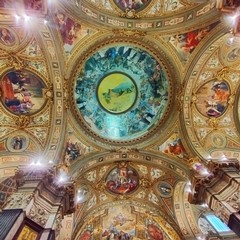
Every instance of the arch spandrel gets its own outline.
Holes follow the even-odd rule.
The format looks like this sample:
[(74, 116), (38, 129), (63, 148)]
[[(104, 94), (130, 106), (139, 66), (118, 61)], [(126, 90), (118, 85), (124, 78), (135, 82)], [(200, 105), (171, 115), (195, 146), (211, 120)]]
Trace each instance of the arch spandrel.
[[(233, 143), (239, 145), (239, 133), (235, 130), (232, 129), (236, 115), (236, 110), (235, 112), (236, 105), (233, 104), (233, 99), (238, 88), (235, 76), (238, 76), (239, 72), (237, 62), (228, 60), (228, 64), (225, 64), (227, 58), (222, 59), (224, 55), (233, 54), (234, 45), (237, 43), (233, 41), (231, 48), (229, 48), (229, 35), (227, 34), (209, 46), (209, 50), (205, 52), (202, 56), (200, 56), (198, 61), (203, 64), (201, 70), (197, 67), (193, 68), (192, 74), (189, 75), (189, 79), (185, 91), (184, 104), (185, 102), (184, 113), (184, 119), (187, 124), (186, 129), (190, 140), (191, 138), (192, 146), (199, 155), (205, 159), (218, 158), (224, 158), (225, 154), (228, 158), (237, 157), (239, 154), (237, 150), (232, 150), (229, 146)], [(204, 86), (212, 81), (219, 84), (226, 82), (228, 84), (230, 92), (226, 95), (226, 100), (223, 100), (223, 96), (219, 98), (215, 93), (212, 96), (213, 103), (220, 104), (224, 101), (229, 105), (220, 117), (214, 116), (204, 116), (195, 108), (199, 103), (198, 89), (200, 89), (200, 86), (204, 88)], [(211, 103), (209, 106), (208, 98), (212, 94), (208, 95), (202, 99), (206, 103), (205, 107), (211, 109)], [(217, 132), (222, 131), (221, 138), (217, 138)], [(222, 47), (220, 48), (215, 45), (219, 43), (227, 47)], [(234, 58), (239, 58), (235, 53)], [(214, 84), (211, 88), (214, 92)], [(217, 92), (222, 92), (220, 88)]]

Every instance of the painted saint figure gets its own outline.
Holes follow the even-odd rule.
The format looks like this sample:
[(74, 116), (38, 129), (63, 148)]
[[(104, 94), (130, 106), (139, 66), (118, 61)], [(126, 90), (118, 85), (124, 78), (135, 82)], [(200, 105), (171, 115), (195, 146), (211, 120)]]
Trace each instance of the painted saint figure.
[(153, 224), (149, 224), (147, 228), (147, 232), (149, 237), (150, 237), (150, 240), (162, 240), (164, 239), (162, 231), (155, 225)]

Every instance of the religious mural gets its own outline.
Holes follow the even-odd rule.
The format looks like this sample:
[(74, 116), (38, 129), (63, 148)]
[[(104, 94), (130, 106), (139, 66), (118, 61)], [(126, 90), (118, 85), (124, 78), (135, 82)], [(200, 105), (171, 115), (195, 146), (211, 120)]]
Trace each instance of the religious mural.
[(138, 174), (135, 169), (131, 168), (124, 164), (120, 164), (120, 166), (111, 170), (106, 179), (106, 186), (107, 190), (113, 193), (118, 194), (127, 194), (132, 192), (138, 187), (139, 183), (139, 178)]
[(13, 70), (4, 75), (1, 79), (0, 83), (0, 87), (2, 92), (1, 99), (7, 109), (11, 112), (17, 114), (32, 114), (40, 110), (43, 106), (45, 102), (43, 90), (44, 90), (44, 86), (43, 82), (37, 75), (26, 70), (22, 70), (16, 71)]
[(190, 32), (184, 33), (179, 34), (170, 36), (168, 40), (173, 46), (177, 51), (179, 55), (182, 60), (187, 61), (191, 54), (203, 38), (218, 24), (216, 23), (213, 24), (206, 27), (195, 30)]
[(214, 117), (216, 118), (222, 115), (225, 111), (227, 107), (228, 103), (228, 98), (230, 94), (230, 90), (228, 84), (224, 81), (212, 80), (200, 87), (196, 94), (197, 98), (196, 107), (201, 114), (208, 117)]
[(45, 7), (46, 1), (46, 0), (12, 0), (0, 0), (0, 7), (3, 8), (17, 8), (22, 7), (27, 10), (33, 11), (37, 11), (42, 12), (46, 10), (46, 5)]
[(221, 9), (222, 13), (223, 12), (231, 13), (234, 12), (237, 7), (239, 7), (240, 3), (239, 4), (239, 0), (217, 0), (216, 3), (216, 7), (220, 9)]
[(181, 1), (177, 0), (165, 0), (164, 3), (164, 8), (165, 12), (171, 11), (175, 11), (182, 7), (184, 7), (184, 5), (179, 2)]
[(58, 11), (58, 12), (55, 13), (55, 18), (54, 20), (59, 31), (61, 35), (63, 42), (64, 49), (66, 53), (71, 53), (71, 52), (73, 48), (80, 38), (84, 37), (84, 36), (88, 35), (90, 30), (85, 27), (81, 24), (72, 19), (73, 18), (68, 17), (66, 13)]
[(133, 106), (137, 98), (137, 88), (135, 82), (127, 75), (123, 73), (119, 72), (113, 72), (115, 73), (111, 73), (105, 77), (101, 80), (100, 81), (97, 91), (97, 96), (100, 104), (105, 110), (110, 112), (111, 113), (121, 113), (125, 112)]
[(183, 145), (180, 137), (178, 133), (173, 133), (170, 138), (160, 146), (158, 146), (158, 150), (163, 152), (164, 153), (172, 155), (174, 155), (180, 158), (184, 158), (188, 157), (188, 155)]
[(64, 159), (66, 163), (70, 163), (75, 160), (79, 157), (82, 156), (90, 151), (90, 149), (85, 145), (81, 142), (79, 140), (75, 135), (73, 131), (71, 130), (68, 131), (67, 139), (68, 139), (66, 143), (65, 154)]
[(14, 44), (16, 39), (15, 39), (14, 35), (11, 30), (10, 30), (7, 28), (0, 28), (0, 43), (2, 43), (4, 45), (9, 46)]
[(150, 0), (114, 0), (115, 4), (124, 11), (129, 10), (133, 10), (138, 11), (143, 9), (152, 1)]
[(147, 218), (146, 218), (140, 222), (137, 222), (136, 213), (134, 215), (134, 208), (128, 205), (123, 206), (119, 206), (115, 208), (108, 208), (108, 216), (104, 217), (102, 239), (127, 239), (125, 240), (140, 239), (163, 240), (163, 233), (157, 223)]
[(142, 135), (157, 121), (164, 115), (167, 106), (169, 94), (168, 93), (168, 82), (166, 74), (163, 68), (151, 54), (146, 51), (135, 46), (120, 44), (121, 43), (103, 48), (97, 51), (87, 59), (83, 67), (79, 72), (76, 79), (74, 96), (77, 107), (82, 117), (86, 123), (92, 130), (102, 137), (117, 140), (129, 140)]
[(15, 152), (20, 152), (24, 151), (27, 148), (29, 143), (29, 139), (24, 135), (22, 134), (17, 135), (12, 137), (9, 137), (7, 141), (7, 148), (10, 150), (8, 151)]
[[(100, 210), (97, 214), (101, 216), (96, 217), (92, 224), (88, 223), (84, 226), (79, 239), (83, 240), (92, 239), (111, 240), (109, 239), (124, 240), (135, 240), (133, 239), (144, 240), (148, 239), (151, 240), (168, 240), (170, 239), (158, 222), (153, 219), (152, 215), (146, 213), (147, 210), (126, 203), (122, 203), (124, 204), (111, 206), (109, 208)], [(178, 237), (174, 239), (179, 239)]]

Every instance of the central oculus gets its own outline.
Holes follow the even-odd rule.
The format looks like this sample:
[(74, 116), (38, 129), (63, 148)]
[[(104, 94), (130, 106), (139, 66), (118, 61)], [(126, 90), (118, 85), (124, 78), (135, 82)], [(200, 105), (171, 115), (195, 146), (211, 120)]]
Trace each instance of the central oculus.
[(128, 75), (124, 73), (120, 72), (113, 72), (115, 73), (111, 73), (103, 78), (102, 79), (99, 84), (97, 90), (97, 97), (99, 102), (103, 109), (113, 114), (119, 114), (123, 113), (127, 111), (133, 106), (136, 101), (137, 97), (137, 88), (135, 83), (133, 79)]

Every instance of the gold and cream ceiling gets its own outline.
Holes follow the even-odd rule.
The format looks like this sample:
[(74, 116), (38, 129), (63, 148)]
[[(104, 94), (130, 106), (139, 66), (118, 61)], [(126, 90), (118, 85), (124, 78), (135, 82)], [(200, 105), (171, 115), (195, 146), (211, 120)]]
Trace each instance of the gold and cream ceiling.
[(1, 95), (0, 112), (0, 153), (1, 177), (5, 178), (13, 174), (18, 165), (41, 164), (59, 165), (76, 183), (78, 193), (77, 208), (74, 218), (70, 216), (63, 224), (67, 226), (60, 237), (72, 235), (73, 239), (83, 239), (89, 234), (104, 240), (104, 234), (113, 231), (110, 225), (124, 232), (131, 232), (135, 239), (155, 239), (150, 235), (151, 227), (166, 239), (193, 239), (202, 234), (197, 224), (197, 219), (194, 208), (187, 202), (187, 184), (194, 171), (207, 171), (207, 162), (212, 159), (240, 158), (239, 124), (240, 92), (240, 39), (231, 35), (229, 23), (215, 7), (215, 1), (159, 0), (146, 1), (94, 0), (81, 1), (77, 0), (20, 1), (2, 0), (0, 4), (0, 76)]

